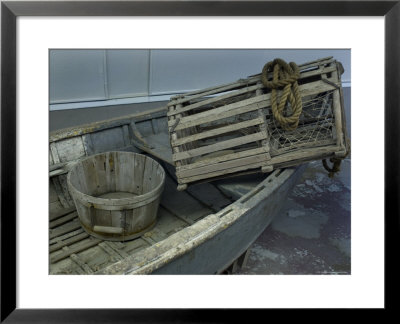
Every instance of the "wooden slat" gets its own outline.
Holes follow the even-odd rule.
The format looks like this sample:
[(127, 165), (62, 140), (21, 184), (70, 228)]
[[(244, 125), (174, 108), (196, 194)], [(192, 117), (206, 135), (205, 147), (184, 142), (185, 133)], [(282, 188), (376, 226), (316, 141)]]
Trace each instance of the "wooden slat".
[(83, 232), (79, 234), (57, 243), (52, 245), (50, 245), (49, 250), (50, 253), (54, 252), (64, 247), (69, 245), (80, 241), (90, 236), (85, 232)]
[[(202, 97), (215, 94), (215, 93), (233, 90), (239, 87), (255, 83), (260, 80), (261, 73), (247, 77), (247, 79), (241, 79), (235, 82), (230, 83), (207, 88), (198, 90), (191, 92), (186, 93), (180, 98), (174, 100), (167, 105), (174, 105), (178, 103), (182, 103)], [(323, 64), (327, 64), (334, 61), (333, 57), (328, 57), (298, 65), (300, 71), (304, 70)]]
[(60, 209), (62, 210), (53, 211), (55, 212), (50, 211), (49, 220), (52, 221), (53, 221), (63, 216), (72, 212), (76, 209), (75, 206), (71, 206), (71, 207)]
[(71, 247), (67, 250), (60, 253), (50, 258), (50, 263), (55, 263), (69, 257), (71, 254), (75, 254), (85, 250), (98, 244), (102, 241), (101, 240), (93, 238), (89, 238), (91, 239), (87, 241), (78, 245)]
[[(344, 108), (340, 106), (342, 105), (340, 92), (339, 88), (333, 92), (333, 112), (335, 121), (337, 140), (337, 145), (344, 148), (344, 133), (343, 128), (342, 113), (342, 109), (344, 112)], [(342, 83), (340, 82), (340, 77), (337, 71), (332, 73), (332, 80), (330, 81)]]
[(336, 66), (334, 65), (332, 66), (324, 67), (314, 70), (303, 72), (300, 75), (300, 80), (306, 78), (317, 75), (321, 75), (335, 71), (336, 71)]
[(75, 211), (73, 212), (55, 220), (50, 222), (49, 227), (52, 229), (56, 227), (66, 223), (77, 217), (78, 213)]
[(208, 131), (204, 131), (200, 133), (185, 137), (176, 139), (171, 142), (173, 146), (181, 145), (186, 143), (195, 141), (223, 134), (244, 128), (254, 126), (263, 123), (263, 118), (256, 118), (242, 122), (241, 122), (226, 126), (213, 129)]
[(68, 208), (72, 206), (71, 205), (68, 201), (64, 195), (64, 192), (62, 187), (60, 181), (59, 177), (53, 177), (52, 179), (55, 190), (58, 196), (59, 200), (61, 204), (64, 208)]
[[(217, 120), (256, 110), (270, 106), (270, 98), (271, 94), (269, 93), (224, 106), (213, 109), (197, 114), (181, 118), (175, 130), (179, 130)], [(322, 81), (316, 81), (299, 86), (300, 94), (303, 97), (317, 94), (321, 92), (333, 90), (336, 88)], [(168, 121), (169, 126), (172, 126), (174, 122), (171, 120)]]
[(86, 274), (93, 274), (93, 271), (88, 264), (83, 261), (79, 256), (75, 254), (71, 254), (70, 257), (70, 258), (84, 270)]
[(50, 230), (50, 233), (49, 238), (52, 239), (56, 237), (73, 231), (77, 229), (81, 228), (81, 224), (79, 222), (77, 218), (69, 223), (66, 224), (60, 227), (53, 230)]
[[(269, 106), (269, 102), (270, 94), (259, 96), (229, 104), (221, 107), (210, 109), (206, 111), (181, 118), (179, 122), (175, 128), (176, 131), (180, 130), (205, 123), (207, 123), (248, 112)], [(175, 123), (171, 119), (167, 122), (170, 127)]]
[[(300, 72), (301, 74), (302, 72), (302, 71), (318, 66), (322, 64), (327, 64), (335, 61), (332, 56), (329, 57), (323, 58), (317, 60), (304, 63), (298, 65)], [(248, 77), (257, 77), (261, 76), (261, 73), (259, 73), (255, 74)]]
[[(244, 88), (239, 90), (234, 91), (227, 94), (222, 95), (211, 98), (195, 103), (185, 106), (178, 110), (172, 111), (167, 113), (167, 116), (171, 116), (176, 114), (185, 112), (210, 104), (219, 102), (219, 101), (234, 97), (242, 94), (249, 93), (253, 91), (264, 88), (263, 84), (257, 84), (253, 86), (248, 87), (244, 84)], [(332, 72), (337, 70), (336, 66), (334, 65), (326, 67), (318, 68), (318, 65), (314, 65), (317, 69), (300, 73), (299, 80), (313, 76), (320, 75)], [(272, 73), (269, 74), (272, 76)]]
[(203, 179), (210, 179), (210, 180), (214, 177), (230, 173), (232, 173), (245, 170), (258, 168), (265, 165), (265, 161), (263, 158), (263, 161), (251, 164), (244, 165), (236, 167), (208, 173), (179, 179), (182, 183), (188, 183), (196, 181)]
[(332, 153), (339, 151), (340, 149), (338, 146), (334, 145), (330, 146), (327, 146), (315, 148), (304, 148), (300, 150), (294, 152), (290, 152), (276, 156), (271, 158), (270, 162), (271, 164), (280, 166), (280, 164), (285, 162), (288, 161), (294, 161), (304, 159), (319, 157), (319, 155), (329, 154)]
[(195, 168), (205, 166), (211, 166), (211, 165), (225, 161), (237, 159), (243, 157), (255, 155), (264, 153), (264, 154), (268, 152), (265, 147), (259, 147), (261, 148), (257, 148), (243, 151), (229, 154), (212, 158), (207, 158), (204, 160), (196, 162), (176, 168), (176, 171), (179, 172), (192, 169)]
[(171, 111), (167, 113), (167, 116), (170, 116), (189, 111), (199, 107), (202, 107), (223, 100), (243, 94), (253, 91), (255, 91), (263, 87), (262, 85), (258, 85), (247, 87), (244, 83), (245, 88), (232, 92), (222, 95), (214, 97), (195, 103), (188, 105), (183, 107), (178, 110)]
[[(106, 243), (119, 255), (123, 258), (125, 258), (129, 256), (129, 254), (124, 251), (123, 248), (126, 246), (123, 243), (119, 242), (108, 242)], [(121, 245), (119, 248), (118, 243)]]
[(231, 169), (242, 166), (251, 165), (258, 163), (267, 163), (270, 157), (266, 157), (266, 153), (257, 155), (227, 161), (212, 165), (195, 168), (185, 171), (180, 171), (182, 172), (177, 171), (177, 175), (180, 179), (194, 176), (202, 174), (207, 175), (205, 174)]
[(106, 252), (109, 256), (113, 257), (117, 260), (121, 260), (125, 257), (123, 257), (118, 253), (108, 244), (110, 242), (102, 241), (98, 246)]
[(232, 139), (220, 142), (188, 151), (182, 152), (177, 153), (173, 154), (173, 161), (177, 161), (194, 157), (213, 152), (242, 145), (250, 143), (262, 139), (266, 139), (266, 134), (261, 132), (253, 134)]
[[(50, 137), (49, 141), (52, 142), (86, 134), (104, 130), (111, 128), (118, 127), (130, 123), (129, 119), (130, 120), (135, 120), (135, 122), (146, 120), (152, 118), (161, 117), (166, 115), (165, 106), (132, 114), (127, 116), (117, 117), (115, 118), (92, 123), (59, 130), (50, 133)], [(58, 163), (61, 161), (54, 161), (54, 163)]]
[(55, 244), (62, 241), (74, 236), (78, 235), (84, 232), (85, 231), (81, 228), (78, 229), (73, 231), (65, 234), (63, 235), (58, 236), (49, 240), (49, 244)]
[(308, 62), (298, 65), (300, 71), (303, 70), (307, 69), (311, 67), (316, 66), (323, 64), (326, 64), (334, 61), (333, 56), (329, 56), (331, 57), (322, 58), (314, 61)]
[[(264, 132), (267, 135), (265, 139), (261, 141), (261, 146), (265, 147), (267, 151), (268, 150), (269, 151), (269, 141), (270, 137), (267, 125), (266, 117), (264, 112), (263, 109), (258, 109), (258, 113), (259, 117), (262, 121), (263, 122), (259, 124), (259, 128), (260, 132)], [(260, 89), (256, 91), (256, 95), (260, 95), (262, 94), (262, 90)], [(267, 160), (271, 159), (270, 158), (269, 152), (266, 159)]]
[(258, 77), (253, 78), (243, 79), (232, 83), (216, 86), (211, 88), (205, 89), (190, 93), (185, 94), (185, 98), (176, 99), (167, 104), (169, 105), (167, 106), (172, 106), (186, 102), (192, 100), (206, 96), (212, 95), (221, 92), (230, 91), (243, 86), (247, 86), (258, 81)]
[(163, 240), (169, 236), (165, 233), (156, 228), (155, 228), (150, 231), (144, 234), (143, 237), (144, 238), (150, 238), (156, 242), (159, 242)]

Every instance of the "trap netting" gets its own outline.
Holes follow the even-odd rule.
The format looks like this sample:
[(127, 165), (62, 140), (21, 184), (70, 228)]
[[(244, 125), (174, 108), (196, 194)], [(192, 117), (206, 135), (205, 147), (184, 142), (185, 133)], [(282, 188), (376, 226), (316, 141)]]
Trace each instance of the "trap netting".
[[(336, 136), (335, 129), (333, 107), (333, 90), (310, 97), (302, 98), (303, 109), (299, 119), (299, 123), (296, 129), (290, 131), (283, 129), (279, 123), (272, 115), (270, 109), (266, 109), (267, 122), (271, 148), (270, 152), (271, 156), (279, 155), (284, 152), (292, 151), (307, 147), (315, 147), (333, 144)], [(291, 108), (289, 102), (285, 108), (284, 115), (291, 115)]]

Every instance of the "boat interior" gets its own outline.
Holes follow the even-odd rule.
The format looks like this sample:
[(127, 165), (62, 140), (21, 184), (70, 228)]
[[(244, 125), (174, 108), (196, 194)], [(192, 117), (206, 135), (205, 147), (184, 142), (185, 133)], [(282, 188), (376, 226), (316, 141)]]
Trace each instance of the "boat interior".
[[(224, 179), (191, 185), (184, 191), (178, 191), (168, 133), (165, 109), (156, 109), (145, 114), (128, 116), (91, 124), (86, 126), (57, 131), (50, 134), (49, 212), (49, 274), (92, 274), (161, 241), (211, 214), (217, 213), (255, 188), (269, 174), (257, 173), (237, 175), (233, 178)], [(132, 240), (115, 242), (102, 240), (89, 235), (81, 226), (74, 203), (67, 186), (67, 174), (73, 162), (91, 155), (108, 151), (128, 151), (146, 154), (155, 159), (163, 166), (166, 174), (165, 186), (158, 211), (156, 225), (142, 236)], [(279, 174), (279, 169), (273, 173)]]

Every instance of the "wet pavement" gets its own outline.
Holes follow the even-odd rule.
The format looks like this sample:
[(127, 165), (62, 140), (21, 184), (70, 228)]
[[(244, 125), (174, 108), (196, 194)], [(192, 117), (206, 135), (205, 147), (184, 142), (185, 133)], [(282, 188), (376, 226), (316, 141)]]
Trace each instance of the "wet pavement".
[(246, 266), (241, 269), (237, 274), (286, 274), (290, 275), (297, 274), (351, 274), (351, 244), (350, 173), (350, 158), (342, 162), (340, 173), (333, 178), (329, 178), (320, 161), (311, 162), (289, 195), (286, 204), (282, 207), (282, 211), (256, 241), (250, 249)]

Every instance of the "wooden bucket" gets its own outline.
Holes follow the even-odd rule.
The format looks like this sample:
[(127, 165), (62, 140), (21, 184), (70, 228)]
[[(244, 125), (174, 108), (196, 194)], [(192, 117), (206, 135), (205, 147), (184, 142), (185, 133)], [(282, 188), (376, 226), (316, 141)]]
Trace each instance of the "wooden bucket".
[(135, 238), (149, 230), (155, 225), (158, 208), (165, 181), (165, 172), (159, 163), (145, 155), (128, 152), (107, 152), (100, 154), (94, 155), (80, 161), (72, 168), (67, 177), (68, 187), (77, 209), (82, 227), (90, 234), (100, 239), (115, 241), (123, 241)]
[[(168, 104), (168, 122), (170, 139), (178, 184), (178, 190), (184, 190), (189, 183), (209, 181), (224, 177), (254, 172), (269, 172), (274, 169), (296, 165), (312, 160), (333, 157), (341, 158), (345, 156), (348, 150), (346, 138), (345, 120), (340, 76), (343, 71), (340, 63), (330, 57), (300, 65), (299, 91), (303, 108), (297, 129), (288, 132), (278, 124), (273, 116), (271, 106), (271, 89), (267, 89), (262, 82), (261, 74), (256, 75), (231, 83), (180, 95), (172, 98)], [(272, 78), (272, 73), (268, 73), (268, 79)], [(278, 89), (278, 98), (282, 92)]]

